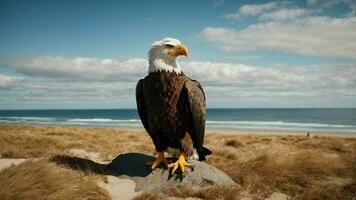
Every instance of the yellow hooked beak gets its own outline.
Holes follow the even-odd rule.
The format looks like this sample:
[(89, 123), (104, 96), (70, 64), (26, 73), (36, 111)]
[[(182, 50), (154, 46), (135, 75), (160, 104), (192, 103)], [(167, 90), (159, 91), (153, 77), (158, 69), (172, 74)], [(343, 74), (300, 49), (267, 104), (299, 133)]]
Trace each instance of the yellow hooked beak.
[(168, 50), (168, 54), (172, 56), (177, 57), (181, 55), (183, 55), (187, 57), (188, 55), (188, 51), (187, 47), (182, 44), (177, 45), (174, 49), (173, 49), (169, 51)]

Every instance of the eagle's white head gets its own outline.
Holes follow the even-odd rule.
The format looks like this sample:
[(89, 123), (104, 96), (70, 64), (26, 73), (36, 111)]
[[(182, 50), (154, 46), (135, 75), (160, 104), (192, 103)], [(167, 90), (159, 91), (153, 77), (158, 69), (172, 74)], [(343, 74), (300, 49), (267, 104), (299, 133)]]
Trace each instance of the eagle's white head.
[(160, 71), (174, 72), (178, 74), (182, 73), (181, 72), (181, 69), (177, 61), (177, 58), (182, 55), (188, 56), (188, 50), (179, 40), (172, 38), (167, 37), (159, 41), (154, 42), (151, 47), (148, 53), (149, 64), (149, 68), (148, 73), (150, 73)]

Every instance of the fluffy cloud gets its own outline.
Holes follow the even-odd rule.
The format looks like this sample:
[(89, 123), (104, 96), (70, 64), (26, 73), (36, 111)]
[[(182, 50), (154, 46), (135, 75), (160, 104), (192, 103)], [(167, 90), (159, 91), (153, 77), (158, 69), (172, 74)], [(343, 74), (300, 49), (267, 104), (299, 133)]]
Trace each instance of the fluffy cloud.
[(317, 3), (319, 1), (317, 0), (307, 0), (307, 4), (309, 5), (313, 5)]
[(271, 10), (277, 7), (278, 3), (276, 2), (268, 2), (270, 3), (260, 4), (250, 4), (244, 5), (239, 8), (238, 12), (234, 13), (230, 13), (225, 15), (226, 18), (234, 19), (238, 19), (242, 17), (251, 16), (255, 16), (261, 14), (261, 13), (266, 11)]
[[(207, 62), (188, 62), (190, 63), (182, 63), (187, 72), (197, 79), (201, 80), (209, 87), (214, 87), (235, 88), (235, 91), (243, 91), (264, 93), (269, 93), (272, 95), (277, 95), (281, 94), (283, 96), (288, 93), (293, 94), (297, 92), (299, 96), (307, 95), (312, 93), (316, 96), (321, 94), (328, 95), (327, 90), (334, 90), (334, 94), (336, 92), (341, 94), (347, 90), (353, 94), (355, 94), (356, 86), (356, 78), (354, 75), (356, 71), (355, 65), (327, 65), (305, 66), (294, 67), (284, 66), (274, 66), (263, 68), (250, 66), (242, 64), (215, 63)], [(345, 95), (349, 95), (351, 93), (346, 92)]]
[(145, 59), (136, 58), (128, 59), (104, 59), (83, 57), (67, 58), (60, 56), (50, 56), (27, 56), (19, 57), (14, 60), (10, 60), (2, 65), (11, 68), (12, 68), (24, 74), (40, 77), (50, 77), (56, 79), (61, 79), (102, 81), (125, 80), (137, 79), (137, 77), (142, 76), (147, 70), (147, 63)]
[[(237, 30), (233, 28), (217, 27), (206, 27), (200, 34), (204, 40), (213, 44), (225, 51), (241, 51), (272, 50), (309, 56), (319, 56), (339, 58), (356, 59), (356, 47), (353, 41), (356, 41), (356, 5), (355, 1), (349, 0), (336, 0), (324, 2), (317, 0), (307, 0), (307, 7), (302, 7), (294, 2), (288, 1), (277, 1), (261, 4), (250, 4), (242, 5), (236, 13), (230, 13), (225, 15), (226, 18), (239, 20), (243, 20), (244, 17), (253, 17), (256, 21), (246, 27)], [(326, 16), (327, 10), (339, 4), (350, 7), (342, 12), (336, 14), (337, 17)]]
[(9, 83), (11, 79), (7, 76), (0, 74), (0, 88), (4, 88), (10, 85), (9, 84)]
[(183, 65), (188, 75), (201, 81), (207, 94), (208, 106), (230, 106), (234, 107), (239, 106), (274, 106), (272, 107), (289, 106), (353, 106), (356, 99), (356, 69), (356, 65), (326, 65), (304, 66), (295, 67), (285, 66), (256, 67), (238, 64), (200, 62), (190, 62)]
[(284, 8), (282, 9), (281, 9), (266, 13), (262, 13), (264, 14), (260, 15), (260, 19), (266, 20), (279, 21), (288, 20), (292, 20), (297, 18), (302, 17), (309, 15), (314, 12), (315, 12), (314, 10), (298, 8), (294, 8), (288, 9), (289, 8)]
[(241, 30), (236, 30), (227, 28), (209, 27), (205, 28), (200, 34), (204, 40), (214, 44), (226, 51), (250, 51), (263, 49), (264, 50), (276, 50), (290, 52), (303, 55), (312, 56), (323, 56), (356, 59), (356, 47), (353, 41), (356, 41), (356, 17), (339, 18), (323, 17), (308, 17), (300, 20), (291, 21), (287, 23), (279, 22), (269, 22), (250, 25), (246, 28)]
[(109, 82), (93, 81), (68, 81), (49, 78), (29, 77), (21, 77), (21, 78), (2, 75), (2, 77), (13, 80), (10, 84), (5, 87), (0, 87), (0, 108), (14, 109), (25, 108), (45, 108), (70, 107), (75, 108), (92, 107), (96, 108), (115, 107), (120, 107), (129, 105), (133, 107), (134, 98), (135, 86), (136, 82), (132, 81), (113, 81)]
[(146, 59), (140, 58), (105, 59), (82, 57), (69, 58), (67, 57), (46, 55), (44, 56), (24, 56), (11, 59), (3, 59), (0, 67), (5, 67), (17, 72), (17, 76), (0, 74), (0, 107), (5, 108), (20, 108), (17, 106), (30, 107), (33, 105), (52, 108), (57, 105), (68, 105), (64, 107), (80, 108), (81, 107), (108, 107), (125, 106), (129, 105), (133, 107), (134, 92), (137, 80), (143, 77), (147, 72), (147, 64)]
[[(48, 107), (55, 105), (107, 107), (135, 107), (135, 86), (138, 79), (143, 77), (147, 72), (147, 63), (143, 62), (134, 67), (130, 67), (116, 63), (136, 63), (132, 61), (145, 61), (141, 58), (133, 58), (122, 61), (111, 59), (85, 58), (86, 62), (81, 58), (72, 58), (50, 59), (50, 63), (43, 63), (43, 56), (34, 57), (26, 63), (26, 67), (19, 64), (10, 66), (24, 75), (0, 75), (0, 106), (37, 105), (48, 105)], [(239, 106), (241, 102), (255, 102), (257, 106), (264, 101), (292, 102), (299, 98), (304, 102), (309, 102), (318, 99), (351, 99), (356, 100), (356, 65), (322, 65), (293, 67), (289, 66), (279, 66), (259, 67), (242, 64), (236, 64), (207, 62), (185, 61), (180, 63), (186, 74), (202, 83), (207, 95), (209, 106), (219, 106), (224, 105)], [(78, 64), (72, 68), (65, 66), (65, 72), (56, 68), (67, 62)], [(53, 66), (44, 68), (47, 72), (43, 73), (38, 72), (43, 68), (44, 64)], [(84, 70), (88, 68), (106, 72), (106, 73), (98, 72), (94, 70), (89, 73)], [(19, 58), (9, 62), (18, 63), (24, 59)], [(92, 61), (101, 64), (100, 68), (93, 66)], [(47, 56), (47, 58), (56, 58), (56, 56)], [(108, 69), (115, 75), (109, 75)], [(100, 73), (105, 75), (96, 77)]]
[(13, 86), (13, 84), (21, 80), (23, 78), (14, 76), (8, 76), (1, 74), (0, 75), (0, 89), (3, 88), (9, 88)]

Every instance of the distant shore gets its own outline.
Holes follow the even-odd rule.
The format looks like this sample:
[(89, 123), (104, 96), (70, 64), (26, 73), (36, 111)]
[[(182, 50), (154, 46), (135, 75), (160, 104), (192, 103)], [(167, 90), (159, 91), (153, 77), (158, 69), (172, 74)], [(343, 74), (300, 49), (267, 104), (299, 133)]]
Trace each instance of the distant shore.
[[(260, 136), (266, 135), (285, 135), (304, 136), (308, 136), (308, 132), (309, 133), (309, 137), (314, 136), (319, 136), (338, 137), (356, 137), (356, 133), (350, 132), (351, 133), (340, 132), (334, 133), (336, 132), (315, 132), (295, 131), (283, 131), (263, 130), (235, 130), (217, 129), (207, 128), (205, 132), (207, 134), (228, 135), (262, 135)], [(129, 128), (131, 127), (120, 128), (114, 127), (113, 129), (130, 131), (139, 132), (146, 131), (142, 128)]]
[[(248, 134), (255, 135), (294, 135), (307, 136), (309, 132), (309, 136), (322, 136), (343, 137), (356, 137), (356, 132), (345, 132), (327, 131), (329, 132), (321, 131), (317, 131), (283, 130), (271, 130), (237, 129), (215, 128), (206, 128), (206, 134), (212, 134), (235, 135), (244, 135)], [(16, 123), (0, 123), (0, 125), (16, 125), (20, 126), (25, 125), (44, 126), (63, 127), (76, 127), (89, 128), (93, 127), (98, 128), (105, 128), (130, 131), (139, 132), (145, 131), (144, 128), (130, 127), (108, 127), (104, 126), (86, 125), (68, 125), (46, 124), (38, 124)]]
[(315, 132), (309, 131), (311, 132), (305, 131), (292, 131), (294, 130), (287, 131), (267, 130), (236, 130), (216, 129), (207, 129), (206, 132), (208, 134), (217, 134), (238, 135), (244, 135), (248, 134), (255, 135), (287, 135), (304, 136), (308, 136), (308, 132), (310, 136), (321, 136), (340, 137), (356, 137), (356, 133), (350, 132)]

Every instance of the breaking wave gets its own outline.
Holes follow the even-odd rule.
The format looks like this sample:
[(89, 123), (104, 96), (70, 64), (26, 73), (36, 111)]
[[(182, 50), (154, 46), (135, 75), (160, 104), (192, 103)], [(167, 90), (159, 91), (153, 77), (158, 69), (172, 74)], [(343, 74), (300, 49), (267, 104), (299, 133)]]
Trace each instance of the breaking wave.
[[(206, 125), (207, 129), (215, 129), (238, 130), (255, 130), (298, 131), (309, 131), (332, 132), (345, 132), (356, 133), (356, 125), (327, 124), (317, 123), (301, 123), (278, 121), (211, 121), (207, 120)], [(19, 123), (31, 124), (48, 125), (63, 125), (86, 126), (116, 127), (121, 128), (141, 128), (143, 127), (139, 119), (122, 119), (100, 118), (65, 118), (43, 117), (0, 117), (0, 123), (6, 123), (10, 124)]]

